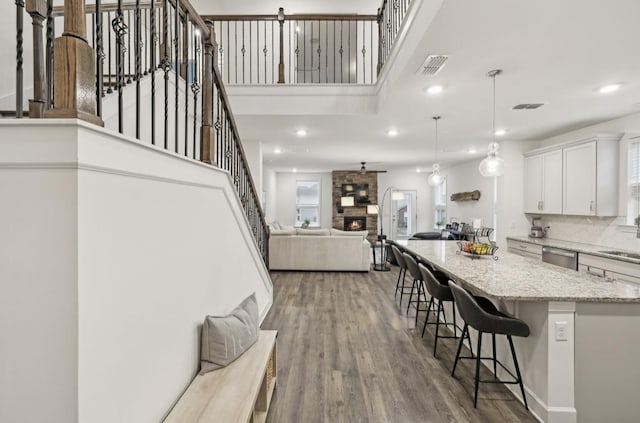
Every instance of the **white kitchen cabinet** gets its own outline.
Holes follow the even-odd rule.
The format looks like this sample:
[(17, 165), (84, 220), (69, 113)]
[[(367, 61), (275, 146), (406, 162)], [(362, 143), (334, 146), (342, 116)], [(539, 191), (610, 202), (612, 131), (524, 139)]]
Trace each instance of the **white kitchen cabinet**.
[(540, 245), (523, 242), (518, 241), (509, 239), (507, 242), (508, 251), (522, 256), (529, 257), (541, 260), (542, 250), (542, 246)]
[(569, 143), (549, 147), (525, 153), (525, 194), (524, 213), (599, 216), (618, 216), (618, 164), (619, 134), (607, 134)]
[(563, 161), (562, 150), (557, 150), (535, 155), (525, 158), (526, 175), (525, 182), (525, 213), (533, 213), (562, 214), (563, 193), (561, 184), (563, 168)]
[(564, 178), (563, 182), (564, 200), (563, 208), (565, 214), (574, 215), (596, 215), (596, 168), (597, 164), (596, 155), (596, 140), (582, 144), (563, 149), (564, 170), (563, 174)]
[(590, 274), (602, 277), (606, 280), (615, 280), (640, 284), (640, 264), (631, 263), (626, 261), (606, 258), (585, 253), (579, 253), (578, 260), (580, 271), (584, 271)]

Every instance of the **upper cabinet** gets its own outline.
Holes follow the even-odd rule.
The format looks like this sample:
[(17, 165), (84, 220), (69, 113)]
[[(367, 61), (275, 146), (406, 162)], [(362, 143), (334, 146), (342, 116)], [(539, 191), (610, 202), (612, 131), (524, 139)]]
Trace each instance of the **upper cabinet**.
[(597, 172), (596, 141), (591, 141), (583, 144), (563, 149), (564, 171), (563, 187), (564, 193), (564, 213), (571, 215), (596, 215), (596, 184)]
[(557, 150), (538, 154), (525, 158), (526, 175), (525, 178), (525, 213), (537, 213), (558, 214), (562, 213), (563, 194), (561, 182), (563, 165), (562, 158), (562, 150)]
[(619, 135), (600, 135), (592, 138), (538, 150), (525, 154), (525, 202), (524, 209), (526, 213), (604, 216), (618, 216), (618, 147)]

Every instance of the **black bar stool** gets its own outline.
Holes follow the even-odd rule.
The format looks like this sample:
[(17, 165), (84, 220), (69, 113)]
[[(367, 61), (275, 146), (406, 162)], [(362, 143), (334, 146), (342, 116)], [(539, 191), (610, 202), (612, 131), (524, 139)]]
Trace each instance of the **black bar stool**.
[[(455, 377), (455, 370), (459, 359), (476, 359), (474, 409), (477, 404), (478, 388), (479, 382), (490, 383), (519, 384), (525, 407), (528, 410), (526, 397), (513, 343), (512, 336), (528, 337), (530, 332), (528, 325), (521, 320), (498, 311), (491, 301), (486, 298), (472, 295), (451, 280), (449, 284), (461, 316), (464, 320), (463, 334), (459, 344), (451, 375)], [(496, 334), (506, 335), (508, 340), (516, 372), (516, 376), (496, 359), (496, 349), (495, 338)], [(460, 354), (465, 334), (467, 334), (470, 326), (478, 331), (477, 353), (476, 358), (472, 355), (463, 357)], [(482, 359), (492, 359), (494, 366), (494, 380), (479, 380), (480, 364)], [(493, 357), (481, 357), (481, 349), (482, 337), (483, 333), (492, 333)], [(515, 380), (511, 381), (502, 381), (497, 379), (497, 363)]]
[[(431, 298), (427, 309), (427, 313), (422, 332), (423, 338), (427, 325), (435, 325), (436, 329), (434, 339), (433, 355), (436, 356), (438, 338), (451, 339), (458, 339), (457, 333), (456, 316), (456, 311), (454, 299), (452, 292), (448, 285), (449, 281), (447, 277), (445, 284), (437, 279), (431, 270), (422, 263), (418, 264), (422, 279)], [(453, 323), (447, 323), (445, 316), (443, 303), (451, 301), (453, 309)], [(454, 335), (448, 336), (439, 335), (439, 331), (440, 325), (448, 326), (452, 326)], [(429, 322), (429, 318), (432, 307), (436, 307), (434, 299), (437, 300), (437, 304), (436, 318), (436, 322)], [(470, 338), (467, 332), (466, 337), (468, 341), (470, 350), (473, 354)], [(440, 323), (440, 316), (443, 317), (444, 323)]]
[[(420, 308), (421, 303), (427, 304), (426, 293), (423, 284), (422, 276), (415, 258), (406, 252), (402, 254), (408, 270), (414, 280), (412, 286), (408, 304), (407, 305), (407, 315), (412, 304), (414, 304), (416, 310), (415, 323), (417, 327), (418, 315), (420, 311), (427, 311), (427, 308)], [(413, 292), (417, 290), (417, 295), (416, 300), (413, 300)]]
[(391, 249), (400, 269), (396, 286), (394, 297), (395, 299), (400, 291), (400, 305), (402, 305), (402, 299), (405, 292), (405, 280), (407, 268), (407, 265), (404, 259), (403, 254), (397, 246), (391, 244)]

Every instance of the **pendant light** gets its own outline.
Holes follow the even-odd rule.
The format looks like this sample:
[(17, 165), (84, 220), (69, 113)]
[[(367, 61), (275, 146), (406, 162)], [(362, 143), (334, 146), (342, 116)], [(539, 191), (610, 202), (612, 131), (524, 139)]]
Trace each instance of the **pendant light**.
[(438, 120), (442, 117), (438, 116), (434, 116), (433, 118), (435, 122), (435, 161), (432, 168), (432, 172), (429, 177), (427, 181), (429, 185), (434, 186), (441, 185), (444, 181), (444, 177), (440, 173), (440, 167), (438, 161)]
[(488, 151), (488, 156), (479, 163), (479, 170), (482, 176), (488, 177), (501, 176), (504, 171), (504, 160), (498, 156), (498, 151), (499, 147), (495, 140), (495, 117), (496, 113), (495, 100), (496, 97), (495, 92), (495, 77), (503, 72), (500, 69), (489, 71), (488, 74), (493, 80), (493, 119), (492, 136), (493, 141), (489, 144)]

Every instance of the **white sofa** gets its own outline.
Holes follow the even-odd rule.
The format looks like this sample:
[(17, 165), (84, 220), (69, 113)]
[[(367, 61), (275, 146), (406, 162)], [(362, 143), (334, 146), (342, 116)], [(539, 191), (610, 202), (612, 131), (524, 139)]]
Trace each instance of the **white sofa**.
[(269, 270), (299, 270), (322, 271), (370, 271), (371, 244), (366, 239), (366, 231), (354, 232), (346, 232), (333, 229), (293, 229), (275, 230), (271, 229), (269, 243)]

